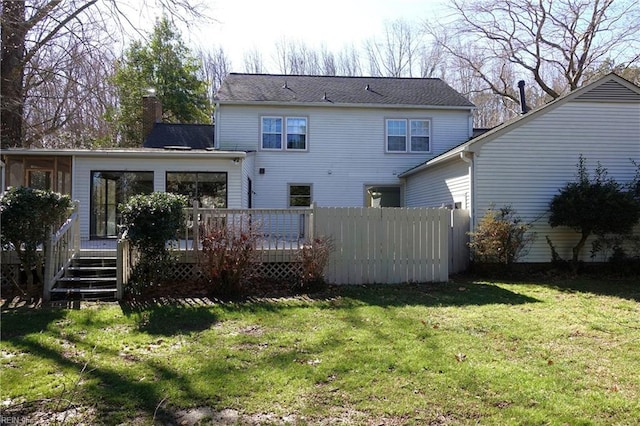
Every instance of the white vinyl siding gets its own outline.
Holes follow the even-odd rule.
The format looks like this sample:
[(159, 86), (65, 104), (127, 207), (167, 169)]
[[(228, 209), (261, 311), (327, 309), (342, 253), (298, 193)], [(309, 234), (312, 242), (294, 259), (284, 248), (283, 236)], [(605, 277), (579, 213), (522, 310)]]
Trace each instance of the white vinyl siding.
[(458, 202), (461, 208), (466, 209), (470, 208), (469, 202), (470, 196), (470, 171), (469, 164), (457, 158), (449, 162), (430, 169), (428, 173), (418, 173), (408, 176), (406, 180), (405, 191), (406, 207), (446, 207), (453, 208)]
[[(630, 159), (640, 160), (640, 104), (572, 102), (561, 106), (487, 143), (482, 147), (476, 160), (476, 202), (475, 223), (493, 203), (497, 208), (510, 203), (526, 223), (532, 223), (537, 236), (525, 261), (530, 262), (548, 262), (551, 258), (551, 251), (545, 239), (548, 235), (562, 258), (567, 259), (571, 257), (571, 249), (578, 241), (580, 235), (566, 228), (551, 228), (548, 224), (548, 206), (553, 196), (567, 183), (575, 181), (578, 159), (581, 154), (586, 160), (588, 169), (591, 174), (599, 161), (608, 172), (609, 176), (621, 183), (630, 181), (634, 176), (636, 169)], [(590, 261), (590, 241), (584, 248), (583, 261)]]
[[(286, 208), (288, 204), (287, 183), (303, 181), (313, 184), (313, 201), (321, 206), (342, 207), (361, 207), (365, 205), (365, 185), (400, 185), (399, 174), (469, 139), (469, 111), (459, 110), (416, 110), (404, 109), (392, 110), (377, 108), (278, 107), (272, 106), (238, 106), (222, 105), (218, 108), (217, 143), (221, 150), (235, 150), (256, 151), (253, 177), (254, 201), (253, 206), (257, 208)], [(308, 117), (307, 151), (290, 151), (285, 156), (281, 151), (260, 150), (259, 139), (261, 117)], [(385, 119), (419, 119), (426, 116), (430, 117), (431, 153), (387, 153), (385, 146)], [(258, 172), (264, 168), (264, 175)]]

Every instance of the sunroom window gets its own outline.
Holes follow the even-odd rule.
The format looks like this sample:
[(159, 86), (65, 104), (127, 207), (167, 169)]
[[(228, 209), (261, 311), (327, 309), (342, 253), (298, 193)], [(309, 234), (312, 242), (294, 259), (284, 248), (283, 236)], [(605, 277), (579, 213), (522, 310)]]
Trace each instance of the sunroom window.
[(227, 172), (166, 172), (166, 191), (178, 194), (189, 196), (190, 203), (197, 200), (200, 206), (208, 208), (227, 208)]

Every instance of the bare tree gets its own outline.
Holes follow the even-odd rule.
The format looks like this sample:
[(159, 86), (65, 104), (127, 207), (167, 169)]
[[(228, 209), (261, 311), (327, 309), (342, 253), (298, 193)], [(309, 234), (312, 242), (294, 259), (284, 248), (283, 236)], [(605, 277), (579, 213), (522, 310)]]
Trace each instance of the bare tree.
[(337, 55), (336, 62), (336, 75), (349, 76), (357, 76), (362, 75), (362, 69), (360, 59), (360, 54), (356, 48), (352, 45), (344, 47)]
[(205, 81), (209, 82), (208, 90), (209, 98), (213, 104), (213, 97), (224, 80), (229, 73), (232, 67), (231, 61), (224, 51), (222, 47), (211, 50), (200, 50), (195, 54), (200, 60), (202, 64), (201, 69), (201, 74), (200, 78)]
[(435, 40), (453, 57), (461, 61), (461, 66), (469, 67), (483, 83), (483, 88), (510, 99), (515, 102), (519, 102), (517, 94), (513, 89), (515, 76), (511, 73), (496, 72), (496, 67), (513, 65), (517, 72), (524, 72), (544, 94), (551, 98), (555, 98), (582, 85), (589, 75), (588, 71), (599, 67), (601, 62), (609, 58), (629, 66), (637, 65), (640, 55), (640, 9), (634, 0), (617, 1), (609, 0), (578, 1), (574, 0), (452, 0), (451, 6), (455, 20), (444, 26), (433, 22), (427, 27)]
[(114, 57), (109, 48), (106, 40), (89, 44), (81, 42), (76, 37), (58, 37), (54, 47), (39, 51), (26, 66), (25, 87), (29, 88), (29, 96), (24, 99), (24, 146), (30, 146), (54, 148), (61, 147), (88, 147), (98, 140), (101, 145), (108, 139), (110, 127), (104, 118), (117, 101), (110, 87), (109, 79), (113, 70)]
[[(48, 66), (79, 62), (53, 57), (62, 55), (70, 58), (82, 51), (78, 46), (82, 44), (91, 45), (95, 34), (114, 34), (113, 26), (120, 28), (135, 28), (128, 21), (127, 14), (121, 10), (122, 4), (114, 0), (99, 2), (95, 0), (1, 0), (2, 11), (0, 37), (2, 42), (0, 96), (1, 147), (26, 146), (30, 143), (25, 124), (26, 105), (30, 104), (30, 98), (36, 95), (41, 83), (52, 81), (54, 74), (57, 86), (66, 75), (70, 76), (75, 73), (54, 69), (44, 70)], [(142, 1), (143, 9), (153, 4), (160, 5), (169, 14), (178, 19), (185, 16), (202, 17), (200, 3), (183, 0)], [(35, 127), (41, 128), (35, 133), (49, 133), (45, 128), (49, 123), (52, 131), (60, 125), (63, 115), (69, 116), (70, 112), (63, 114), (57, 109), (58, 117), (41, 118)], [(55, 96), (70, 95), (75, 92), (70, 90), (55, 91)], [(65, 82), (61, 87), (68, 87)], [(35, 117), (29, 113), (28, 118)]]
[(280, 73), (294, 75), (319, 75), (323, 74), (325, 64), (322, 51), (320, 53), (302, 41), (293, 41), (283, 38), (276, 43), (276, 60)]
[(244, 53), (243, 57), (244, 67), (244, 72), (249, 73), (260, 74), (267, 73), (262, 54), (255, 48)]
[(382, 40), (372, 38), (365, 42), (364, 50), (369, 62), (370, 74), (374, 76), (405, 77), (412, 77), (414, 72), (414, 68), (419, 55), (418, 51), (422, 43), (422, 32), (418, 27), (403, 20), (397, 20), (385, 25), (384, 33)]

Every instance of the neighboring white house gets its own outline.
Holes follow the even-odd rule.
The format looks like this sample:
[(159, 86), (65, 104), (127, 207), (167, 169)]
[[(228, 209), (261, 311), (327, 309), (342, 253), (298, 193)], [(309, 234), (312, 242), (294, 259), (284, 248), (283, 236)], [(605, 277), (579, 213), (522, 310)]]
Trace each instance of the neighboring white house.
[(427, 79), (229, 74), (216, 95), (215, 120), (215, 147), (227, 151), (240, 150), (248, 152), (247, 157), (251, 163), (244, 168), (246, 173), (243, 179), (243, 207), (280, 208), (311, 205), (338, 207), (403, 206), (403, 197), (399, 174), (472, 138), (472, 103), (439, 79)]
[[(599, 162), (606, 169), (611, 177), (622, 183), (632, 181), (637, 169), (633, 162), (640, 163), (640, 88), (613, 73), (576, 90), (534, 111), (529, 112), (400, 175), (405, 182), (405, 206), (458, 206), (472, 210), (472, 228), (491, 206), (498, 208), (510, 204), (524, 221), (532, 224), (537, 237), (524, 261), (529, 262), (549, 262), (552, 254), (546, 240), (548, 235), (561, 256), (566, 259), (571, 257), (571, 249), (577, 242), (580, 236), (566, 228), (551, 228), (548, 224), (548, 207), (552, 198), (566, 183), (575, 181), (578, 161), (581, 155), (586, 159), (588, 168), (591, 173)], [(589, 248), (584, 251), (584, 260), (589, 260)]]

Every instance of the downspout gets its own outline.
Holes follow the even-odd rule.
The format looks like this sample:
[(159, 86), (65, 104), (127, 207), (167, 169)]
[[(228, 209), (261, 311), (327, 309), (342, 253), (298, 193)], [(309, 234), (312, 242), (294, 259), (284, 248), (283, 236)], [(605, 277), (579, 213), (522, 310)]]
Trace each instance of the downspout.
[[(472, 153), (468, 151), (464, 151), (460, 153), (460, 158), (465, 162), (469, 164), (469, 172), (468, 170), (469, 178), (469, 200), (470, 220), (470, 231), (473, 231), (475, 226), (475, 222), (474, 218), (475, 214), (475, 205), (474, 207), (475, 199), (475, 180), (474, 176), (475, 172), (473, 157)], [(472, 155), (469, 156), (465, 155), (468, 153)]]
[(219, 125), (218, 127), (219, 119), (219, 109), (220, 105), (218, 101), (214, 105), (214, 114), (213, 118), (214, 130), (214, 148), (220, 149), (219, 132)]

